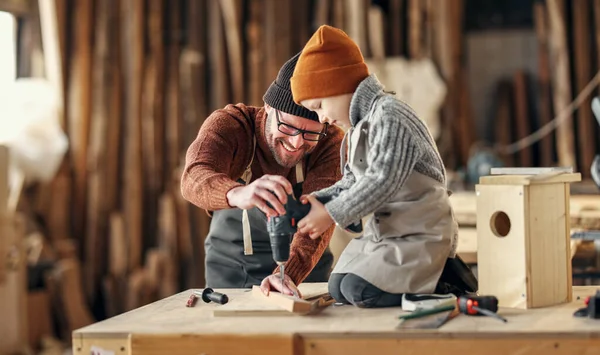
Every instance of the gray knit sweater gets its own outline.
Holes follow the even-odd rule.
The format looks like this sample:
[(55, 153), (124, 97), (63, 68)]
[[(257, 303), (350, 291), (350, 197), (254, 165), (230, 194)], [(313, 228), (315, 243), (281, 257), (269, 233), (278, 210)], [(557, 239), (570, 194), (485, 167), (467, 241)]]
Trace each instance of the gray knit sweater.
[(350, 106), (350, 122), (353, 127), (361, 120), (366, 119), (369, 123), (369, 150), (367, 154), (368, 169), (358, 181), (346, 165), (343, 170), (344, 174), (343, 178), (335, 184), (316, 193), (318, 198), (328, 198), (338, 196), (324, 205), (334, 221), (341, 227), (346, 227), (378, 209), (389, 198), (401, 189), (412, 172), (416, 171), (446, 184), (445, 168), (434, 141), (427, 127), (416, 115), (410, 107), (393, 96), (384, 92), (384, 88), (375, 75), (372, 74), (361, 82), (352, 98)]

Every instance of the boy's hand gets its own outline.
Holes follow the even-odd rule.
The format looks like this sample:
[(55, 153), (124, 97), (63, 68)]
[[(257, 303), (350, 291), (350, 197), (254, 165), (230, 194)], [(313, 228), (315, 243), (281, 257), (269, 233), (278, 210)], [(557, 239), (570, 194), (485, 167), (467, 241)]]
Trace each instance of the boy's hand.
[(308, 234), (311, 239), (316, 239), (328, 229), (334, 222), (322, 203), (317, 200), (315, 196), (311, 195), (302, 195), (300, 201), (305, 204), (310, 202), (311, 206), (310, 212), (302, 219), (298, 223), (298, 230), (299, 232)]

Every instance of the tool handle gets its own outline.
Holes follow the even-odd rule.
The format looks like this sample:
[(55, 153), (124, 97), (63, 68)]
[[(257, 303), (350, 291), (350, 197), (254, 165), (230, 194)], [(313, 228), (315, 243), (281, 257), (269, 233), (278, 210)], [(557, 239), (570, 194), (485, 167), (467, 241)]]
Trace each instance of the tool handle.
[(484, 309), (489, 311), (493, 313), (497, 312), (498, 308), (498, 299), (494, 296), (461, 296), (458, 301), (459, 307), (459, 312), (470, 315), (480, 315), (483, 314), (476, 309)]

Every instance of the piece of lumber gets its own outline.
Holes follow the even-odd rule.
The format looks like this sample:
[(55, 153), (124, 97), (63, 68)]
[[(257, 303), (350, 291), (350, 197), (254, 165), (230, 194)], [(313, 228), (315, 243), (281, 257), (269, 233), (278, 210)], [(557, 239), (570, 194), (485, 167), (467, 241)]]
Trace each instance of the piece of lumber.
[(547, 184), (560, 182), (565, 183), (569, 183), (581, 181), (581, 173), (568, 173), (559, 171), (557, 172), (552, 172), (533, 175), (493, 175), (480, 177), (479, 184), (486, 185), (486, 184), (499, 185), (519, 185), (542, 184)]
[(167, 80), (165, 128), (166, 136), (165, 149), (166, 167), (163, 171), (164, 188), (168, 189), (173, 177), (173, 172), (176, 171), (183, 160), (182, 143), (182, 123), (183, 119), (182, 114), (182, 86), (180, 80), (181, 37), (174, 34), (179, 34), (183, 31), (181, 7), (181, 1), (177, 0), (169, 3), (169, 8), (168, 13), (169, 19), (167, 29), (171, 36), (167, 37)]
[(27, 307), (28, 329), (28, 340), (30, 345), (34, 348), (40, 347), (43, 339), (54, 335), (54, 330), (52, 324), (52, 308), (51, 308), (49, 292), (43, 289), (30, 291), (27, 294)]
[(249, 10), (246, 28), (246, 36), (248, 56), (246, 62), (248, 66), (248, 82), (249, 101), (251, 105), (260, 106), (263, 102), (262, 98), (269, 82), (264, 74), (265, 70), (266, 57), (264, 53), (266, 45), (263, 40), (264, 32), (264, 4), (263, 0), (253, 0), (248, 5)]
[(370, 5), (370, 1), (364, 0), (346, 0), (346, 13), (348, 14), (347, 23), (347, 33), (354, 41), (360, 49), (364, 57), (371, 57), (368, 38), (368, 10)]
[(107, 121), (109, 114), (111, 84), (110, 61), (109, 52), (113, 46), (109, 38), (108, 32), (110, 28), (109, 17), (110, 1), (96, 2), (95, 40), (93, 55), (94, 67), (92, 75), (93, 93), (91, 120), (91, 127), (88, 151), (88, 177), (86, 203), (87, 203), (84, 247), (85, 251), (85, 262), (83, 266), (85, 295), (90, 304), (94, 304), (100, 287), (102, 276), (106, 268), (105, 252), (107, 248), (106, 237), (108, 215), (106, 207), (104, 190), (105, 172), (105, 164), (111, 157), (106, 156), (106, 143), (108, 138)]
[(387, 39), (388, 44), (386, 52), (391, 56), (403, 56), (404, 54), (403, 46), (404, 42), (404, 33), (403, 28), (406, 17), (404, 16), (403, 5), (405, 0), (390, 0), (387, 17), (387, 30), (388, 34)]
[(313, 308), (313, 303), (304, 299), (292, 296), (285, 295), (281, 293), (272, 291), (268, 295), (264, 295), (259, 286), (253, 286), (252, 291), (253, 296), (258, 299), (266, 301), (274, 304), (289, 312), (302, 314), (309, 313)]
[[(209, 93), (209, 110), (212, 111), (223, 107), (230, 102), (229, 78), (230, 74), (227, 65), (227, 58), (223, 20), (220, 7), (218, 1), (211, 1), (207, 3), (208, 11), (208, 31), (210, 34), (210, 40), (207, 45), (208, 49), (207, 53), (209, 65), (209, 70), (211, 74), (211, 83)], [(275, 4), (271, 4), (269, 8), (273, 8)]]
[(422, 9), (423, 1), (419, 0), (409, 0), (408, 4), (409, 34), (409, 55), (411, 59), (420, 59), (424, 55), (422, 38), (423, 36), (423, 14)]
[(141, 266), (142, 254), (142, 208), (143, 204), (142, 193), (143, 180), (142, 175), (141, 109), (144, 60), (144, 0), (127, 0), (119, 2), (122, 8), (122, 25), (123, 30), (122, 43), (122, 54), (123, 62), (126, 105), (124, 118), (127, 135), (125, 150), (125, 164), (126, 168), (122, 170), (124, 184), (122, 196), (125, 213), (129, 255), (128, 259), (129, 269), (133, 270)]
[(535, 175), (554, 172), (573, 173), (573, 167), (492, 167), (490, 170), (490, 175)]
[[(517, 139), (522, 139), (531, 133), (531, 125), (528, 112), (528, 101), (526, 75), (523, 70), (517, 70), (513, 76), (514, 88), (513, 92), (514, 96), (513, 100), (514, 104), (514, 116)], [(519, 165), (524, 167), (533, 166), (532, 146), (527, 146), (517, 152)]]
[[(496, 143), (502, 146), (506, 146), (512, 143), (512, 115), (511, 111), (512, 107), (512, 83), (507, 80), (501, 80), (497, 86), (496, 101), (497, 103), (495, 117), (495, 139)], [(514, 166), (514, 154), (506, 154), (501, 157), (505, 165), (510, 166)]]
[(0, 282), (0, 313), (2, 317), (0, 324), (0, 334), (2, 334), (2, 341), (0, 341), (0, 353), (4, 354), (17, 353), (21, 352), (27, 344), (28, 338), (27, 295), (27, 274), (26, 253), (23, 242), (24, 234), (24, 217), (17, 215), (9, 215), (5, 213), (0, 215), (0, 244), (4, 244), (5, 248), (0, 251), (4, 253), (1, 258), (0, 268), (5, 270), (4, 282)]
[[(534, 20), (536, 35), (538, 43), (538, 83), (540, 92), (539, 99), (539, 120), (540, 126), (544, 126), (550, 122), (552, 118), (552, 109), (551, 105), (552, 95), (552, 90), (550, 80), (549, 44), (547, 11), (546, 6), (543, 2), (535, 2), (534, 7)], [(553, 143), (554, 131), (541, 139), (539, 144), (540, 150), (540, 165), (545, 166), (553, 165), (554, 161), (553, 155), (554, 149)]]
[(229, 63), (230, 63), (230, 85), (232, 88), (232, 100), (235, 102), (241, 102), (245, 101), (244, 93), (245, 91), (244, 55), (242, 45), (242, 29), (241, 31), (242, 4), (241, 0), (219, 0), (224, 27), (226, 28), (225, 37)]
[[(553, 97), (555, 115), (560, 115), (567, 107), (571, 99), (571, 81), (569, 71), (569, 62), (567, 38), (565, 26), (565, 0), (549, 0), (546, 2), (549, 16), (549, 22), (552, 65), (551, 71), (552, 75), (552, 83), (554, 92)], [(556, 130), (558, 162), (559, 166), (571, 166), (577, 169), (575, 156), (573, 126), (571, 119), (572, 115), (567, 115), (566, 120), (559, 125)]]
[(75, 1), (73, 10), (74, 28), (71, 32), (73, 37), (72, 43), (73, 47), (71, 57), (68, 107), (69, 125), (69, 149), (74, 176), (72, 209), (74, 232), (76, 236), (85, 236), (86, 202), (88, 175), (87, 163), (92, 107), (92, 43), (94, 22), (93, 13), (93, 4), (92, 0)]
[[(578, 93), (582, 91), (593, 76), (592, 69), (591, 33), (590, 18), (591, 10), (589, 1), (572, 1), (572, 36), (574, 68), (574, 84), (575, 92)], [(583, 179), (591, 177), (590, 169), (596, 152), (596, 130), (597, 124), (590, 108), (591, 104), (591, 97), (587, 96), (582, 102), (581, 109), (576, 111), (575, 115), (577, 118), (577, 138), (579, 164)]]

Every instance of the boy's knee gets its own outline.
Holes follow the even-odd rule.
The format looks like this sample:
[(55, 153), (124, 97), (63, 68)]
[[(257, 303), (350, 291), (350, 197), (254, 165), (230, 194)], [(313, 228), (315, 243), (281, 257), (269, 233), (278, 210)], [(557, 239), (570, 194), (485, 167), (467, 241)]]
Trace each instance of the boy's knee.
[(344, 278), (347, 274), (332, 274), (329, 279), (328, 284), (328, 289), (329, 293), (334, 300), (339, 303), (344, 303), (348, 304), (349, 303), (344, 297), (341, 291), (341, 283)]
[(375, 292), (374, 287), (368, 282), (356, 275), (352, 274), (347, 274), (341, 281), (340, 287), (341, 293), (348, 302), (360, 308), (369, 308), (375, 306), (380, 296), (380, 292)]

